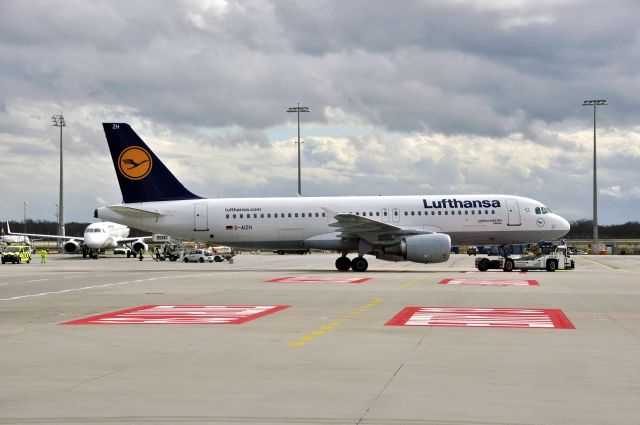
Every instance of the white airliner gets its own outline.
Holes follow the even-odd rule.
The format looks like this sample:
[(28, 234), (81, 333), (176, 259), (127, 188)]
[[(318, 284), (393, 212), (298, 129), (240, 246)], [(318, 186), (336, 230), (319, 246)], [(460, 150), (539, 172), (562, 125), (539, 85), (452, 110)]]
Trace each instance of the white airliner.
[[(94, 217), (121, 223), (156, 233), (162, 233), (183, 239), (257, 249), (300, 249), (311, 248), (337, 251), (342, 254), (336, 261), (336, 269), (343, 270), (365, 271), (369, 265), (363, 255), (372, 255), (381, 260), (435, 263), (448, 261), (451, 245), (508, 245), (560, 238), (569, 231), (569, 223), (536, 200), (522, 197), (496, 194), (484, 195), (453, 195), (254, 198), (204, 199), (187, 190), (126, 123), (103, 123), (104, 129), (122, 194), (124, 203), (95, 209)], [(346, 257), (351, 251), (358, 254), (353, 260)]]
[(0, 235), (0, 243), (11, 244), (23, 244), (30, 245), (30, 240), (28, 236), (6, 235), (3, 233), (1, 234)]
[(141, 249), (144, 253), (147, 249), (146, 239), (150, 239), (152, 237), (138, 237), (128, 238), (130, 230), (128, 226), (112, 222), (105, 221), (96, 223), (89, 224), (85, 229), (83, 237), (79, 237), (21, 233), (12, 233), (7, 222), (7, 230), (8, 234), (22, 237), (26, 236), (42, 238), (59, 239), (65, 240), (63, 247), (65, 253), (72, 254), (82, 252), (84, 259), (88, 256), (97, 260), (100, 251), (106, 249), (112, 249), (117, 247), (122, 244), (131, 244), (133, 251), (139, 253)]

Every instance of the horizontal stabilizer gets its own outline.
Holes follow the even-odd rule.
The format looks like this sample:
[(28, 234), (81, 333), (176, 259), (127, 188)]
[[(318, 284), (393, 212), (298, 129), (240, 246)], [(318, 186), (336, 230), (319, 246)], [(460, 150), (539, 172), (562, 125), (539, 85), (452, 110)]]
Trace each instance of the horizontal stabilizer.
[(152, 211), (122, 206), (111, 206), (106, 208), (122, 216), (133, 218), (156, 218), (161, 217), (166, 215), (156, 211)]

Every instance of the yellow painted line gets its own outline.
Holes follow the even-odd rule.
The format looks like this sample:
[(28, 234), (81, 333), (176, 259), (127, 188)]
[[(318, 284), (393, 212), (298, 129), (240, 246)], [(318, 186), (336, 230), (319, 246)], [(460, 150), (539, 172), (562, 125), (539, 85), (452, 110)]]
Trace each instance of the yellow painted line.
[(581, 259), (592, 262), (593, 263), (605, 268), (612, 270), (631, 274), (635, 274), (640, 275), (640, 272), (624, 269), (615, 269), (611, 267), (591, 259), (583, 257), (581, 257)]
[(426, 278), (422, 277), (418, 277), (406, 282), (402, 285), (401, 284), (401, 288), (406, 288), (410, 287), (420, 281)]
[(329, 331), (343, 323), (351, 319), (358, 317), (368, 310), (383, 302), (383, 298), (377, 298), (363, 305), (357, 309), (346, 315), (342, 316), (338, 319), (328, 324), (321, 327), (317, 330), (312, 331), (296, 340), (287, 344), (291, 347), (299, 347), (303, 346), (308, 342), (314, 340), (318, 336), (326, 334)]
[(587, 258), (581, 257), (581, 259), (591, 262), (600, 266), (609, 269), (613, 269), (610, 267), (605, 265), (594, 260), (592, 260)]

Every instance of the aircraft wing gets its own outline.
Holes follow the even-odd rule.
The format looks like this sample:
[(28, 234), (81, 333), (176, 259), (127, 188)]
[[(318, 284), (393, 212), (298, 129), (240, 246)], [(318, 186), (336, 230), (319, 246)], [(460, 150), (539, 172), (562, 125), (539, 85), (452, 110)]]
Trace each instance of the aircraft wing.
[(362, 216), (346, 213), (337, 213), (324, 209), (324, 210), (337, 221), (328, 225), (334, 227), (339, 233), (338, 237), (349, 239), (363, 239), (372, 245), (387, 244), (402, 237), (412, 235), (433, 233), (434, 232), (405, 228), (382, 222)]
[(143, 240), (152, 239), (153, 236), (144, 236), (142, 237), (131, 237), (120, 239), (117, 240), (118, 244), (125, 243), (134, 242), (139, 240)]
[(64, 240), (75, 240), (84, 241), (84, 237), (74, 236), (67, 236), (40, 234), (23, 233), (19, 233), (11, 232), (8, 221), (7, 223), (7, 235), (24, 236), (39, 238), (61, 239)]

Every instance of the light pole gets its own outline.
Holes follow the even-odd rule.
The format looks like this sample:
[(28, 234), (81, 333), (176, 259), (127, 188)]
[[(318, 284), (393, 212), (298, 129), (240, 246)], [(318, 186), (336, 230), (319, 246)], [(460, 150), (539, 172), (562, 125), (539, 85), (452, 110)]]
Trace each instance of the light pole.
[(607, 106), (607, 100), (585, 100), (581, 106), (593, 106), (593, 146), (594, 144), (593, 153), (593, 233), (594, 245), (593, 249), (598, 249), (598, 230), (597, 207), (597, 171), (596, 164), (597, 166), (596, 157), (596, 106)]
[(24, 233), (27, 233), (27, 203), (28, 203), (25, 199), (24, 204)]
[[(65, 236), (64, 219), (63, 191), (63, 143), (62, 130), (66, 125), (65, 119), (62, 114), (58, 114), (51, 117), (52, 121), (52, 125), (60, 128), (60, 173), (59, 182), (58, 225), (58, 235)], [(58, 241), (58, 247), (62, 246), (61, 245), (61, 240)]]
[(297, 103), (298, 107), (290, 107), (286, 112), (297, 112), (298, 130), (298, 139), (297, 143), (298, 147), (298, 196), (301, 196), (301, 153), (300, 130), (300, 112), (309, 112), (309, 108), (304, 106), (301, 107), (299, 103)]

